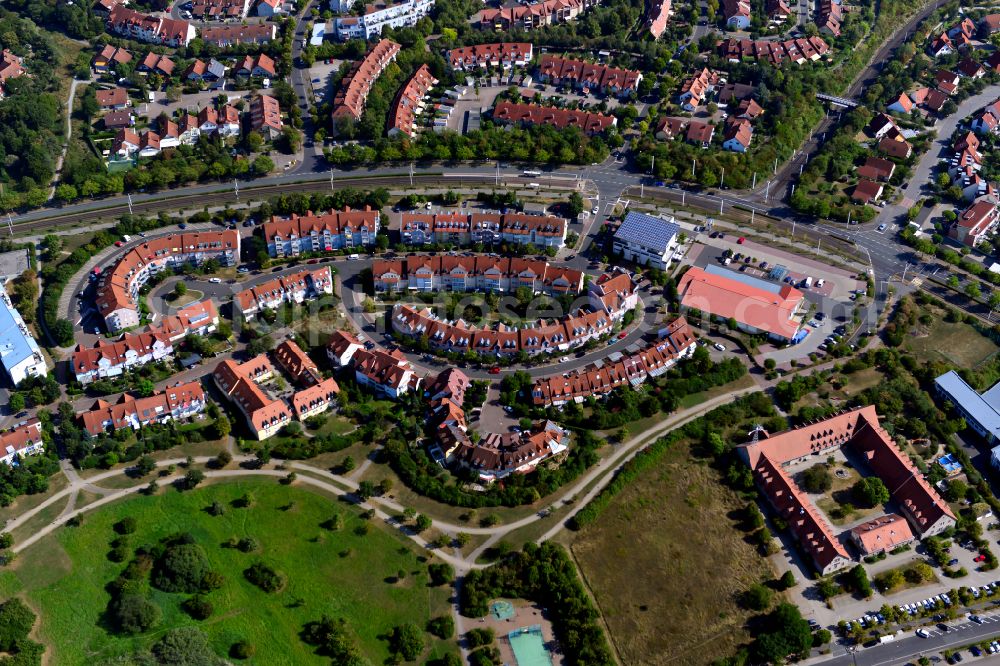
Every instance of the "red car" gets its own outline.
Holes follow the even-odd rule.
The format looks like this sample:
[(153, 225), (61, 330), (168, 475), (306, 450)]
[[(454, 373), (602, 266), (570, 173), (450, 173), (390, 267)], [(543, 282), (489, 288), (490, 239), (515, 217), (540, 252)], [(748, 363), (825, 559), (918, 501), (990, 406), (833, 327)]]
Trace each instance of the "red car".
[(489, 374), (499, 374), (501, 370), (499, 366), (494, 366), (489, 369)]
[(981, 554), (974, 558), (974, 561), (978, 563), (985, 562), (987, 558), (985, 555)]
[(313, 259), (311, 259), (306, 263), (311, 264), (317, 264), (319, 261), (319, 259), (315, 258)]
[(124, 244), (124, 242), (122, 241), (116, 241), (115, 244), (116, 247), (122, 247)]
[(627, 332), (625, 331), (623, 331), (617, 336), (619, 340), (625, 339), (627, 336)]
[(737, 241), (738, 244), (742, 244), (746, 241), (745, 237), (740, 237)]

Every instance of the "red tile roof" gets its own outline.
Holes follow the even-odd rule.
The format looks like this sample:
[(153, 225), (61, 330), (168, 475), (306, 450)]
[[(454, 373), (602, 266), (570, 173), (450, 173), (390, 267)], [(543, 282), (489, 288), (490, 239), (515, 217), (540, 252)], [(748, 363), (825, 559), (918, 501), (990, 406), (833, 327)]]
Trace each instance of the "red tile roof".
[(401, 48), (399, 44), (383, 38), (369, 50), (361, 61), (357, 61), (343, 78), (339, 90), (334, 98), (332, 115), (334, 119), (345, 116), (350, 116), (359, 120), (364, 110), (367, 97), (373, 85), (388, 64), (393, 61)]
[(500, 122), (549, 125), (559, 128), (576, 127), (588, 134), (595, 134), (603, 132), (617, 123), (617, 118), (599, 113), (578, 110), (547, 107), (535, 104), (517, 104), (507, 101), (503, 101), (496, 104), (493, 110), (493, 118)]
[(778, 294), (740, 281), (709, 273), (699, 267), (691, 267), (681, 279), (678, 288), (682, 304), (685, 308), (694, 308), (724, 318), (733, 318), (746, 325), (790, 340), (799, 329), (800, 323), (794, 319), (804, 297), (801, 291), (789, 285), (782, 285)]
[(577, 60), (545, 55), (538, 64), (538, 72), (542, 76), (564, 81), (571, 81), (577, 85), (595, 89), (608, 89), (612, 88), (618, 91), (634, 91), (642, 77), (640, 71), (623, 69)]

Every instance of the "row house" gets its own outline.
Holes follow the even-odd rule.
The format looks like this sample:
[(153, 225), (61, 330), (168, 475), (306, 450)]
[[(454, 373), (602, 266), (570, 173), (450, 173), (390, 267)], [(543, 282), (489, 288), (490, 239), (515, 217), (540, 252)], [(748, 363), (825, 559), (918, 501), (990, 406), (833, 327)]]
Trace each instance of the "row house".
[(416, 133), (416, 119), (423, 111), (425, 107), (425, 99), (432, 87), (439, 82), (433, 77), (427, 65), (423, 63), (404, 85), (399, 92), (395, 100), (389, 120), (388, 136), (395, 136), (404, 134), (412, 138)]
[(227, 70), (226, 65), (213, 58), (207, 63), (200, 59), (196, 59), (188, 66), (183, 75), (186, 80), (195, 81), (213, 82), (218, 81), (224, 78)]
[(478, 291), (511, 292), (527, 286), (534, 293), (544, 293), (549, 295), (578, 294), (583, 290), (584, 277), (581, 271), (552, 265), (543, 260), (480, 256), (469, 257), (412, 255), (405, 258), (389, 260), (377, 259), (372, 266), (374, 289), (378, 292), (389, 292), (405, 290), (418, 291)]
[(707, 97), (715, 91), (716, 86), (721, 80), (718, 72), (703, 68), (699, 73), (685, 80), (678, 96), (678, 101), (687, 112), (695, 112), (705, 101)]
[(137, 293), (151, 276), (166, 268), (178, 268), (185, 264), (198, 265), (210, 259), (216, 260), (223, 266), (236, 266), (240, 261), (240, 233), (236, 230), (227, 229), (220, 231), (185, 232), (148, 239), (125, 253), (112, 265), (105, 270), (94, 271), (98, 275), (95, 304), (109, 331), (114, 332), (140, 324)]
[(618, 68), (578, 60), (545, 55), (540, 62), (537, 69), (538, 80), (556, 85), (569, 85), (575, 89), (623, 97), (637, 92), (637, 88), (643, 76), (639, 71)]
[(362, 60), (355, 62), (341, 81), (339, 89), (333, 100), (333, 110), (331, 114), (335, 124), (338, 118), (349, 117), (359, 121), (363, 113), (368, 95), (377, 80), (388, 65), (395, 60), (401, 48), (399, 44), (389, 40), (383, 39), (371, 47)]
[(204, 411), (206, 404), (206, 397), (200, 382), (194, 381), (174, 385), (147, 397), (137, 397), (125, 392), (115, 404), (104, 400), (96, 400), (91, 409), (76, 415), (85, 433), (94, 437), (106, 432), (112, 432), (126, 427), (136, 430), (150, 424), (161, 424), (176, 420), (194, 417)]
[(271, 57), (262, 53), (255, 56), (247, 55), (236, 69), (236, 75), (241, 76), (267, 78), (275, 78), (277, 74), (275, 62)]
[(969, 247), (975, 248), (995, 231), (1000, 220), (1000, 211), (995, 202), (989, 199), (984, 199), (974, 203), (959, 215), (948, 231), (948, 236)]
[(521, 67), (527, 66), (533, 58), (533, 47), (531, 43), (525, 42), (502, 42), (469, 46), (451, 49), (447, 52), (446, 56), (452, 69), (463, 71), (473, 71), (478, 69), (497, 68), (509, 69), (516, 66)]
[(198, 130), (200, 134), (210, 134), (217, 133), (223, 137), (233, 137), (240, 136), (242, 129), (239, 112), (232, 104), (225, 104), (218, 109), (210, 105), (200, 110), (197, 116)]
[[(396, 29), (415, 26), (420, 19), (429, 14), (434, 5), (434, 0), (404, 0), (400, 2), (390, 3), (379, 0), (365, 5), (362, 15), (339, 18), (334, 21), (337, 38), (342, 41), (358, 38), (368, 40), (378, 37), (385, 27)], [(345, 14), (351, 10), (352, 3), (347, 0), (331, 0), (331, 6), (336, 7), (334, 11)]]
[(611, 317), (600, 311), (579, 310), (558, 320), (544, 321), (533, 327), (516, 328), (501, 324), (491, 330), (471, 327), (460, 319), (453, 322), (439, 318), (428, 308), (419, 311), (408, 305), (395, 305), (392, 314), (393, 331), (411, 338), (426, 338), (431, 347), (442, 351), (463, 353), (470, 351), (482, 355), (511, 355), (523, 352), (530, 354), (563, 352), (610, 334), (614, 323)]
[(250, 130), (256, 132), (266, 139), (272, 141), (281, 135), (283, 127), (280, 106), (276, 98), (268, 95), (258, 94), (251, 99), (248, 113)]
[(696, 340), (685, 318), (679, 317), (669, 323), (658, 340), (639, 352), (627, 355), (612, 362), (608, 362), (600, 367), (590, 366), (584, 369), (537, 379), (532, 387), (532, 403), (540, 407), (558, 406), (571, 402), (581, 403), (590, 397), (598, 397), (606, 395), (617, 388), (624, 386), (636, 387), (649, 379), (663, 375), (680, 360), (691, 356), (696, 348)]
[(234, 310), (240, 312), (245, 319), (250, 319), (263, 309), (275, 310), (285, 303), (301, 304), (308, 298), (316, 298), (323, 294), (332, 294), (332, 277), (329, 267), (303, 270), (265, 282), (249, 289), (236, 293), (233, 298)]
[(815, 21), (820, 33), (835, 37), (839, 37), (841, 32), (841, 26), (843, 19), (843, 10), (839, 0), (819, 0), (818, 8)]
[(647, 12), (647, 29), (654, 40), (659, 39), (665, 32), (670, 19), (672, 15), (672, 0), (650, 0)]
[(71, 357), (71, 365), (77, 381), (82, 384), (87, 384), (99, 379), (118, 376), (131, 369), (168, 358), (173, 354), (174, 348), (169, 338), (157, 332), (145, 332), (136, 334), (126, 333), (117, 341), (98, 340), (93, 347), (77, 346)]
[(496, 9), (485, 9), (479, 12), (473, 20), (481, 30), (493, 30), (497, 32), (509, 32), (515, 30), (529, 31), (546, 26), (571, 21), (591, 7), (599, 4), (598, 0), (545, 0), (529, 5), (518, 5)]
[(107, 29), (111, 32), (130, 39), (178, 48), (188, 46), (196, 36), (196, 31), (194, 26), (185, 21), (151, 15), (138, 12), (119, 4), (109, 11), (107, 19)]
[(172, 344), (190, 335), (205, 336), (214, 333), (217, 329), (219, 321), (219, 315), (212, 300), (208, 299), (187, 306), (170, 315), (165, 315), (157, 322), (148, 326), (146, 331)]
[(171, 77), (176, 66), (174, 62), (167, 56), (149, 52), (136, 67), (136, 71), (147, 74), (154, 73), (166, 77)]
[(566, 109), (543, 106), (536, 104), (517, 104), (507, 101), (503, 101), (496, 104), (493, 110), (493, 119), (497, 122), (503, 124), (534, 125), (550, 125), (558, 129), (577, 128), (589, 135), (600, 134), (617, 125), (617, 117), (575, 109)]
[(305, 216), (294, 214), (286, 218), (275, 216), (261, 226), (270, 257), (294, 257), (304, 253), (317, 253), (373, 246), (380, 228), (380, 212), (367, 206), (362, 210), (353, 210), (348, 207), (341, 211), (331, 211), (318, 215), (309, 210)]
[(259, 23), (248, 25), (218, 26), (206, 27), (201, 32), (201, 39), (206, 43), (221, 48), (227, 48), (245, 44), (262, 45), (270, 43), (275, 39), (277, 27), (272, 23)]
[(191, 6), (189, 10), (193, 16), (205, 21), (219, 22), (232, 21), (239, 21), (246, 17), (249, 10), (250, 0), (192, 0)]
[(42, 428), (40, 420), (36, 418), (32, 418), (0, 434), (0, 461), (10, 466), (15, 466), (19, 461), (28, 456), (44, 453), (44, 443), (42, 435)]
[(719, 42), (717, 46), (718, 53), (732, 63), (738, 63), (744, 60), (753, 60), (778, 66), (788, 61), (799, 65), (818, 60), (828, 53), (830, 49), (827, 43), (819, 36), (814, 36), (780, 41), (768, 41), (730, 38)]
[(118, 66), (132, 61), (134, 56), (126, 49), (109, 44), (107, 44), (91, 59), (91, 66), (95, 73), (101, 74), (117, 70)]
[(266, 355), (260, 355), (241, 364), (231, 359), (226, 359), (216, 367), (213, 373), (213, 380), (220, 392), (236, 405), (244, 416), (250, 429), (260, 442), (276, 434), (292, 421), (292, 409), (281, 399), (272, 397), (262, 388), (262, 384), (274, 377), (274, 369)]

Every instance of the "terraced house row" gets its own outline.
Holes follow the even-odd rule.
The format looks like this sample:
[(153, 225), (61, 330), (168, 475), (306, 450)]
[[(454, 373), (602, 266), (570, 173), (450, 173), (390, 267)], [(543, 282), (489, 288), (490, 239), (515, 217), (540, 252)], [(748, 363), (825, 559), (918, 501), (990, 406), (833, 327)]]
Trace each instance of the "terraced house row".
[(440, 214), (402, 213), (400, 221), (400, 235), (403, 243), (409, 245), (440, 244), (465, 245), (474, 243), (493, 244), (505, 242), (524, 245), (531, 244), (541, 247), (563, 247), (567, 233), (567, 220), (553, 216), (512, 213), (444, 213)]
[(336, 127), (336, 121), (340, 118), (352, 118), (359, 121), (363, 113), (368, 95), (375, 82), (387, 66), (394, 61), (400, 50), (400, 45), (384, 38), (370, 48), (362, 60), (355, 63), (341, 81), (340, 88), (334, 99), (332, 117)]
[(602, 133), (617, 125), (617, 117), (583, 110), (550, 107), (537, 104), (522, 104), (503, 101), (496, 104), (493, 110), (493, 119), (498, 123), (524, 125), (548, 125), (561, 129), (574, 127), (590, 135)]
[(498, 68), (508, 69), (515, 66), (526, 66), (533, 58), (533, 44), (524, 42), (504, 42), (468, 46), (449, 50), (446, 55), (450, 65), (454, 69), (462, 71), (469, 71), (477, 69)]
[(304, 216), (293, 214), (289, 217), (274, 216), (261, 227), (270, 257), (295, 257), (304, 252), (318, 253), (373, 245), (380, 227), (380, 213), (366, 206), (363, 210), (352, 210), (348, 207), (341, 211), (331, 211), (318, 215), (309, 210)]
[(137, 430), (144, 426), (154, 423), (166, 423), (172, 420), (194, 417), (205, 409), (206, 400), (203, 388), (199, 382), (194, 381), (175, 385), (146, 397), (137, 397), (125, 392), (114, 404), (99, 398), (89, 410), (78, 414), (77, 418), (86, 433), (93, 436), (127, 427)]
[(390, 116), (388, 134), (392, 136), (402, 134), (412, 137), (416, 135), (417, 130), (416, 119), (425, 108), (425, 99), (428, 93), (438, 82), (431, 74), (427, 64), (422, 64), (404, 85), (398, 93)]
[(752, 60), (764, 62), (779, 66), (786, 61), (801, 65), (807, 62), (818, 60), (829, 52), (830, 48), (822, 38), (814, 36), (806, 38), (789, 39), (781, 42), (731, 38), (719, 42), (717, 47), (719, 54), (730, 62), (737, 63), (743, 60)]
[(571, 402), (583, 402), (586, 398), (602, 396), (622, 386), (638, 386), (650, 378), (662, 375), (680, 360), (691, 355), (696, 347), (696, 340), (685, 318), (679, 317), (670, 323), (657, 341), (641, 351), (599, 367), (593, 366), (562, 375), (540, 378), (536, 380), (532, 388), (532, 402), (538, 406), (558, 406)]
[(197, 265), (209, 260), (215, 260), (225, 267), (239, 264), (240, 254), (240, 236), (238, 230), (228, 230), (172, 234), (149, 240), (129, 250), (106, 270), (94, 269), (97, 276), (96, 307), (111, 333), (140, 324), (137, 296), (139, 289), (148, 281), (149, 277), (167, 268), (179, 267), (184, 264)]
[(537, 71), (539, 80), (557, 85), (568, 85), (576, 89), (618, 96), (625, 96), (635, 92), (643, 77), (639, 71), (624, 69), (572, 59), (544, 55), (540, 62)]
[(530, 288), (533, 292), (554, 295), (570, 293), (575, 294), (582, 292), (584, 280), (582, 271), (554, 266), (542, 260), (481, 256), (472, 257), (411, 255), (402, 259), (374, 261), (372, 269), (374, 287), (377, 292), (408, 291), (477, 291), (511, 292), (522, 287)]
[(402, 335), (412, 338), (425, 338), (431, 347), (442, 352), (472, 352), (483, 355), (513, 355), (522, 352), (529, 354), (564, 352), (611, 333), (614, 322), (605, 312), (580, 310), (559, 320), (540, 320), (536, 326), (520, 328), (499, 324), (494, 328), (478, 328), (470, 326), (463, 320), (450, 321), (439, 317), (428, 308), (419, 310), (408, 305), (396, 305), (392, 312), (392, 329)]

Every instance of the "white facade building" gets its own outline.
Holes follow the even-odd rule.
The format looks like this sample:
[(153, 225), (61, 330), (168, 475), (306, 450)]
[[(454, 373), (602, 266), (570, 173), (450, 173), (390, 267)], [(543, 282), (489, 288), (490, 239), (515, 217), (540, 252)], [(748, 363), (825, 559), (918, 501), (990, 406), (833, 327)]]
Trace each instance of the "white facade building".
[(47, 375), (47, 366), (36, 341), (31, 334), (20, 315), (12, 305), (6, 291), (0, 290), (0, 363), (15, 386), (28, 377)]

